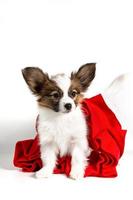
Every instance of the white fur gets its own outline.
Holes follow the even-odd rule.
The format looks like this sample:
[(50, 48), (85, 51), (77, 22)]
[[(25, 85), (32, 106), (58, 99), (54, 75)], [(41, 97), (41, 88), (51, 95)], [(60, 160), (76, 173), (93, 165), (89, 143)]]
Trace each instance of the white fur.
[(132, 123), (133, 115), (133, 74), (131, 73), (129, 74), (124, 74), (116, 78), (112, 83), (102, 94), (105, 100), (108, 105), (114, 112), (121, 123), (123, 129), (133, 129)]
[(64, 112), (62, 113), (66, 112), (66, 110), (64, 106), (66, 103), (70, 103), (72, 105), (72, 109), (73, 111), (76, 107), (74, 102), (72, 98), (68, 96), (68, 91), (71, 84), (71, 82), (70, 78), (68, 78), (65, 74), (62, 74), (54, 76), (51, 78), (56, 81), (57, 85), (60, 87), (63, 92), (63, 96), (60, 101), (59, 106), (59, 108), (60, 112)]
[[(56, 164), (57, 155), (63, 156), (69, 154), (72, 156), (72, 160), (71, 164), (72, 166), (70, 174), (71, 178), (76, 179), (84, 177), (84, 172), (86, 165), (87, 158), (89, 154), (89, 151), (87, 137), (88, 132), (86, 123), (84, 115), (80, 107), (78, 106), (76, 107), (73, 100), (68, 95), (68, 90), (70, 86), (70, 79), (63, 75), (59, 75), (54, 77), (54, 79), (57, 83), (59, 87), (63, 90), (64, 94), (60, 102), (60, 112), (55, 112), (49, 108), (45, 108), (39, 107), (39, 122), (38, 131), (40, 140), (41, 154), (42, 161), (44, 166), (41, 170), (36, 173), (36, 177), (49, 177), (53, 172), (53, 170)], [(65, 113), (64, 103), (72, 103), (72, 109), (69, 113)]]
[(124, 74), (116, 78), (112, 83), (102, 94), (107, 104), (115, 114), (120, 122), (122, 126), (122, 130), (123, 129), (129, 130), (128, 131), (126, 135), (125, 152), (128, 151), (132, 151), (133, 147), (133, 73), (126, 73), (128, 74)]

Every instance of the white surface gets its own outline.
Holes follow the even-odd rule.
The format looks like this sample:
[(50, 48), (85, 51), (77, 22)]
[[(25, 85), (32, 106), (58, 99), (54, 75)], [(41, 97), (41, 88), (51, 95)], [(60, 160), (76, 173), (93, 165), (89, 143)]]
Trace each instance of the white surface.
[(60, 199), (58, 200), (67, 199), (106, 199), (110, 200), (115, 199), (121, 199), (126, 200), (124, 199), (132, 200), (133, 198), (131, 177), (133, 177), (133, 172), (132, 168), (133, 164), (133, 156), (129, 154), (124, 156), (123, 160), (121, 160), (121, 164), (119, 168), (119, 177), (115, 178), (96, 178), (92, 177), (86, 178), (81, 181), (74, 181), (65, 177), (61, 175), (55, 175), (48, 179), (40, 179), (42, 180), (35, 179), (33, 175), (22, 174), (21, 172), (12, 171), (0, 170), (0, 175), (1, 197), (3, 194), (3, 199), (9, 199), (10, 196), (14, 199), (52, 199)]
[(21, 69), (26, 66), (39, 66), (49, 73), (64, 72), (70, 72), (86, 62), (97, 62), (97, 74), (96, 78), (88, 92), (88, 97), (101, 92), (117, 76), (126, 72), (132, 71), (133, 65), (132, 53), (133, 51), (133, 37), (132, 21), (133, 17), (132, 6), (132, 0), (114, 0), (110, 1), (104, 0), (63, 0), (25, 0), (21, 1), (15, 0), (0, 0), (0, 96), (0, 190), (0, 199), (38, 199), (58, 199), (97, 199), (133, 199), (132, 183), (133, 181), (133, 136), (132, 127), (130, 127), (130, 132), (127, 134), (125, 154), (122, 158), (118, 167), (118, 177), (111, 179), (94, 178), (90, 177), (77, 182), (71, 180), (61, 175), (55, 175), (51, 178), (47, 180), (37, 180), (32, 176), (16, 171), (12, 164), (12, 160), (14, 148), (16, 141), (28, 138), (34, 137), (34, 125), (37, 112), (35, 100), (29, 91), (21, 75)]

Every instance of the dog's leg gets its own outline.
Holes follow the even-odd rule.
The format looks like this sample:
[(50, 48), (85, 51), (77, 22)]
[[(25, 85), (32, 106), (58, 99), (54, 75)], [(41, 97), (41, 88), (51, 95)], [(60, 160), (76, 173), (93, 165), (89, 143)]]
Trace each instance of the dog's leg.
[(42, 147), (41, 150), (41, 157), (43, 164), (43, 168), (41, 169), (37, 172), (36, 173), (36, 177), (39, 178), (47, 178), (52, 175), (56, 162), (56, 148), (54, 144), (47, 144), (49, 145), (45, 145), (45, 147)]
[(79, 179), (84, 177), (84, 173), (87, 161), (87, 159), (84, 152), (80, 147), (76, 146), (75, 146), (72, 151), (72, 155), (71, 168), (70, 177), (73, 179)]

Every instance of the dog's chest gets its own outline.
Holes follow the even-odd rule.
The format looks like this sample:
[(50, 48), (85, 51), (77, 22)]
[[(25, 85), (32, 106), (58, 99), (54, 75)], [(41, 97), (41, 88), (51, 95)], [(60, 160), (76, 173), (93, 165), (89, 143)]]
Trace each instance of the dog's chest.
[(81, 110), (80, 109), (76, 111), (76, 112), (64, 115), (63, 115), (47, 120), (44, 119), (43, 116), (40, 116), (38, 131), (39, 132), (40, 140), (41, 145), (44, 145), (48, 143), (54, 143), (58, 146), (59, 150), (65, 153), (72, 143), (78, 141), (79, 143), (81, 138), (82, 139), (86, 137), (87, 132), (87, 128), (85, 118)]

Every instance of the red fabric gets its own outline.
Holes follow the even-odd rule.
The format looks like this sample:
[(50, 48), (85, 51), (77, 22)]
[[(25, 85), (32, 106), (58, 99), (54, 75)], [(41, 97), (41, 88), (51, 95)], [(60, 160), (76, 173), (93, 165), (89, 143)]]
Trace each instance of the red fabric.
[[(88, 140), (90, 146), (93, 150), (89, 158), (88, 165), (86, 168), (84, 176), (113, 177), (117, 176), (116, 166), (117, 166), (119, 160), (123, 153), (124, 147), (126, 130), (122, 130), (119, 122), (113, 112), (109, 108), (104, 101), (101, 95), (96, 96), (89, 99), (84, 99), (82, 103), (82, 109), (85, 115), (87, 124), (89, 128)], [(35, 139), (31, 139), (17, 142), (15, 150), (14, 161), (14, 165), (17, 167), (22, 168), (23, 171), (28, 172), (34, 172), (38, 170), (42, 167), (42, 162), (40, 156), (40, 151), (38, 134)], [(64, 157), (58, 157), (58, 162), (54, 170), (54, 173), (62, 173), (68, 176), (70, 172), (71, 168), (71, 156), (66, 156)]]

